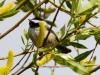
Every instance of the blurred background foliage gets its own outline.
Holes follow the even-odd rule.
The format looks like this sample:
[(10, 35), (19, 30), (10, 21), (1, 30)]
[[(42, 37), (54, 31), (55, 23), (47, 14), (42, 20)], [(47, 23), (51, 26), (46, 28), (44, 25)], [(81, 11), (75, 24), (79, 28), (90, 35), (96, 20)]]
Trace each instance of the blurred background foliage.
[[(52, 26), (56, 27), (55, 21), (58, 15), (59, 11), (59, 10), (65, 13), (67, 14), (65, 15), (70, 15), (70, 19), (67, 24), (62, 25), (61, 29), (56, 33), (60, 40), (59, 44), (60, 44), (65, 47), (68, 46), (72, 46), (76, 51), (78, 55), (75, 57), (70, 56), (72, 55), (67, 54), (63, 54), (58, 51), (54, 50), (52, 52), (50, 48), (40, 48), (37, 50), (33, 51), (31, 50), (34, 48), (30, 45), (33, 44), (29, 41), (29, 37), (27, 29), (26, 31), (25, 29), (23, 33), (24, 35), (25, 36), (21, 36), (22, 43), (24, 44), (25, 48), (21, 48), (23, 49), (23, 53), (21, 53), (26, 55), (26, 54), (33, 52), (34, 52), (32, 62), (27, 66), (25, 68), (21, 67), (18, 72), (13, 73), (16, 74), (20, 74), (26, 70), (26, 69), (31, 68), (32, 70), (35, 74), (36, 75), (38, 74), (38, 66), (40, 66), (50, 61), (51, 60), (53, 60), (60, 65), (62, 65), (59, 67), (66, 66), (70, 68), (75, 72), (82, 75), (89, 75), (93, 72), (99, 69), (100, 69), (100, 66), (95, 64), (96, 58), (96, 56), (94, 56), (94, 53), (98, 44), (100, 44), (100, 27), (96, 25), (91, 23), (90, 19), (95, 18), (93, 19), (97, 19), (99, 16), (96, 15), (100, 12), (100, 0), (88, 0), (88, 2), (87, 4), (83, 4), (85, 0), (57, 0), (59, 1), (53, 0), (19, 0), (13, 1), (5, 5), (6, 0), (2, 0), (0, 3), (0, 21), (4, 23), (5, 19), (13, 16), (22, 11), (23, 12), (27, 14), (14, 26), (9, 30), (0, 36), (0, 40), (1, 39), (20, 25), (20, 23), (24, 21), (30, 14), (33, 14), (34, 17), (40, 17), (46, 21), (50, 26)], [(92, 50), (87, 50), (88, 48), (83, 44), (82, 44), (78, 41), (83, 40), (85, 40), (84, 41), (90, 37), (93, 36), (95, 41), (96, 41), (96, 45), (95, 46)], [(50, 15), (54, 13), (55, 12), (56, 12), (55, 16), (51, 19), (53, 19), (53, 21), (47, 20)], [(39, 52), (44, 52), (43, 56), (37, 57)], [(87, 51), (85, 51), (82, 53), (80, 53), (80, 49), (86, 49)], [(89, 26), (90, 25), (92, 26), (88, 28), (87, 26), (86, 26), (88, 22)], [(44, 55), (44, 58), (40, 60), (37, 60), (41, 57), (43, 57)], [(54, 71), (53, 69), (52, 71), (52, 75), (54, 75)], [(89, 59), (88, 57), (91, 53), (91, 57)], [(54, 69), (55, 69), (56, 65), (54, 65)], [(14, 69), (13, 67), (12, 71)], [(28, 60), (27, 58), (26, 60)], [(15, 67), (17, 67), (16, 65)]]

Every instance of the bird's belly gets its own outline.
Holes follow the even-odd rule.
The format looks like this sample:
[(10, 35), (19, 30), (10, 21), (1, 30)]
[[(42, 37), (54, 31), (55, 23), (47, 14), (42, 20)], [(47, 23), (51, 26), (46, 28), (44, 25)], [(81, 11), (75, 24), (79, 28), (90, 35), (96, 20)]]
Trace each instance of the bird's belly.
[[(37, 42), (39, 33), (39, 28), (36, 28), (32, 29), (34, 28), (29, 28), (29, 32), (30, 38), (35, 46), (37, 46)], [(56, 41), (51, 38), (49, 41), (47, 40), (44, 47), (48, 48), (54, 46), (55, 42)], [(45, 32), (45, 38), (46, 36), (48, 32)], [(52, 35), (51, 33), (49, 36)], [(54, 37), (53, 35), (52, 37)], [(48, 36), (48, 38), (49, 38), (49, 37)]]

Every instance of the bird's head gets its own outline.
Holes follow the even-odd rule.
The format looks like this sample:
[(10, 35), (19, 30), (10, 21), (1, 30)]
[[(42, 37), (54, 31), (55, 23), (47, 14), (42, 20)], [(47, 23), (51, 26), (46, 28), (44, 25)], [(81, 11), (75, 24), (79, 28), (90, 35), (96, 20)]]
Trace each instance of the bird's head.
[(31, 28), (38, 27), (39, 26), (39, 22), (42, 21), (46, 22), (44, 20), (38, 17), (32, 19), (28, 19), (29, 21), (29, 25)]

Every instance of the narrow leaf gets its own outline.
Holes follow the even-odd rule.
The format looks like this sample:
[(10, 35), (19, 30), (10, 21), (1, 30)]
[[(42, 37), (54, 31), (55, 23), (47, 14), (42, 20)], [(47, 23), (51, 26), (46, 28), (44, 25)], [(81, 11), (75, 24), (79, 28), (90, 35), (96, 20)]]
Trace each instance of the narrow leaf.
[(65, 25), (60, 29), (61, 35), (62, 38), (65, 34)]
[(75, 40), (85, 40), (89, 37), (92, 36), (87, 32), (88, 33), (84, 32), (86, 33), (80, 33), (75, 36)]
[(41, 52), (45, 52), (50, 51), (50, 48), (46, 48), (42, 47), (43, 48), (38, 48), (38, 51)]
[(34, 8), (33, 4), (29, 1), (26, 2), (28, 3), (26, 3), (29, 8), (34, 9)]
[(38, 72), (33, 68), (35, 67), (31, 67), (31, 69), (34, 73), (38, 74)]
[(68, 66), (70, 68), (75, 72), (80, 74), (89, 75), (90, 75), (84, 66), (75, 61), (74, 59), (65, 54), (59, 54), (55, 55), (55, 56), (54, 60), (59, 64)]
[(28, 31), (24, 29), (24, 35), (27, 40), (29, 40), (29, 36)]
[(87, 51), (75, 57), (75, 60), (79, 62), (80, 61), (86, 58), (93, 50), (89, 50), (91, 51)]
[(21, 39), (24, 45), (25, 45), (24, 39), (21, 35)]
[(17, 13), (19, 12), (16, 10), (11, 10), (5, 13), (0, 15), (0, 18), (5, 18), (10, 17), (16, 14)]
[(33, 54), (33, 58), (32, 62), (36, 65), (37, 57), (37, 53), (35, 53)]
[(95, 35), (94, 37), (97, 43), (98, 42), (100, 45), (99, 39), (100, 41), (100, 35)]
[(4, 0), (0, 3), (0, 7), (2, 7), (4, 4), (6, 0)]
[[(96, 0), (94, 1), (93, 0), (84, 5), (85, 5), (80, 7), (79, 10), (76, 12), (76, 14), (81, 14), (81, 15), (84, 15), (84, 14), (86, 15), (86, 14), (90, 14), (97, 7), (97, 2), (98, 0)], [(92, 1), (93, 1), (93, 2)]]
[(73, 8), (72, 7), (71, 3), (69, 2), (71, 1), (66, 1), (66, 4), (69, 9)]
[(77, 48), (86, 49), (87, 49), (87, 47), (79, 43), (73, 42), (69, 42), (69, 44)]
[[(52, 22), (53, 21), (45, 20), (49, 25), (52, 25)], [(55, 24), (52, 26), (56, 27), (56, 24)]]

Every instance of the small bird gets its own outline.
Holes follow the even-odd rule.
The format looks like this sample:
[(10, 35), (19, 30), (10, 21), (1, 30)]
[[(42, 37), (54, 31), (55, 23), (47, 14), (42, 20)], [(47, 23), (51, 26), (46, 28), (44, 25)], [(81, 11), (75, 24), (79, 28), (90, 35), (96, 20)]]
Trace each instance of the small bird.
[[(31, 19), (29, 19), (29, 34), (30, 38), (35, 46), (36, 46), (37, 40), (38, 40), (39, 32), (39, 22), (43, 21), (43, 22), (45, 25), (46, 30), (45, 31), (45, 36), (44, 41), (48, 33), (50, 28), (48, 27), (46, 21), (38, 17), (35, 18)], [(45, 43), (44, 47), (47, 48), (53, 47), (58, 41), (59, 43), (59, 40), (54, 31), (52, 30), (51, 30), (49, 35)], [(60, 50), (61, 53), (68, 53), (72, 51), (70, 49), (65, 47), (61, 45), (57, 45), (56, 47), (59, 51)]]

